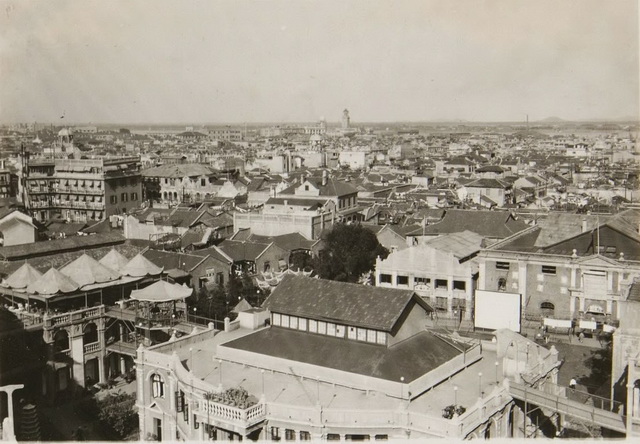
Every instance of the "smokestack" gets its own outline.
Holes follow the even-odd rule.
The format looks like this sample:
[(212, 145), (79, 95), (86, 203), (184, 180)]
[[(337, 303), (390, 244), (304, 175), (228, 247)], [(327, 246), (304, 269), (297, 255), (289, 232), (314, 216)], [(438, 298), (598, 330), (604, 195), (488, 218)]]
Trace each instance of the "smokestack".
[(328, 174), (326, 170), (323, 170), (322, 177), (322, 186), (326, 186), (327, 184), (328, 178)]
[(587, 220), (588, 219), (584, 218), (582, 220), (582, 230), (581, 232), (583, 233), (587, 231)]

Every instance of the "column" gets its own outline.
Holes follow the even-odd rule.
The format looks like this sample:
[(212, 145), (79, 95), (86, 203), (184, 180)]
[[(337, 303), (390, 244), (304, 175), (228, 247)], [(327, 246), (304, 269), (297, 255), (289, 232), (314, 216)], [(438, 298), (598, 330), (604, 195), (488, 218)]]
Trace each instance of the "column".
[(466, 283), (466, 294), (465, 313), (464, 320), (471, 320), (471, 314), (473, 310), (473, 301), (474, 297), (473, 280), (472, 278), (467, 278)]
[(479, 277), (478, 288), (482, 290), (487, 290), (486, 285), (486, 259), (482, 258), (479, 264)]
[(126, 373), (126, 360), (124, 356), (121, 356), (119, 357), (120, 371), (122, 374)]
[(392, 287), (396, 288), (397, 286), (397, 278), (398, 274), (397, 271), (392, 271)]
[(101, 354), (97, 359), (98, 362), (99, 380), (101, 383), (106, 382), (106, 376), (105, 359), (102, 355), (102, 352)]
[(453, 315), (453, 276), (448, 276), (447, 279), (447, 311), (449, 315)]
[(80, 334), (72, 337), (70, 334), (71, 356), (73, 363), (73, 377), (77, 384), (82, 387), (85, 387), (85, 379), (84, 356), (84, 348), (82, 332), (82, 324), (72, 326), (72, 331), (77, 334), (78, 330)]

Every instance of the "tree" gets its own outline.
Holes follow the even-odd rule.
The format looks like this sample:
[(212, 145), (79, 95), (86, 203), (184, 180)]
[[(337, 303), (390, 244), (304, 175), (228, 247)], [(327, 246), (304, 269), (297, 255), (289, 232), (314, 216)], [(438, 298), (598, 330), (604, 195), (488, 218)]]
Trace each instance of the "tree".
[(374, 233), (359, 225), (338, 224), (328, 233), (324, 242), (324, 248), (320, 251), (319, 255), (313, 262), (315, 272), (322, 278), (339, 281), (356, 282), (360, 276), (374, 268), (377, 255), (384, 259), (390, 252), (379, 243)]
[(136, 395), (120, 392), (113, 393), (97, 401), (98, 413), (98, 417), (100, 421), (114, 432), (120, 439), (124, 439), (133, 433), (138, 427), (138, 413), (135, 405), (136, 401)]

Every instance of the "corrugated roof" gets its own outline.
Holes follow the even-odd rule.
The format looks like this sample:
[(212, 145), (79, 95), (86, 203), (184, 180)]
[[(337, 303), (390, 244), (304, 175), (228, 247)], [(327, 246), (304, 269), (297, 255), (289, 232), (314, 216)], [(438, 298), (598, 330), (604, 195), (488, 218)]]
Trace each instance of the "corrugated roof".
[[(316, 319), (336, 322), (386, 331), (391, 331), (404, 311), (412, 300), (421, 301), (411, 290), (406, 290), (360, 285), (299, 276), (289, 275), (284, 278), (265, 302), (264, 306), (272, 311), (287, 314)], [(430, 309), (425, 303), (425, 309)]]

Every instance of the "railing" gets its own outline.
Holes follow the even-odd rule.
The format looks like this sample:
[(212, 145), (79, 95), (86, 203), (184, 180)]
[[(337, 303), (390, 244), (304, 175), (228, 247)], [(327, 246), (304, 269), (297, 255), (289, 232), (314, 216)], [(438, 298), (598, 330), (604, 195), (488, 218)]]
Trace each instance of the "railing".
[(66, 193), (86, 194), (95, 195), (100, 195), (104, 194), (104, 189), (95, 187), (96, 188), (76, 187), (72, 187), (60, 186), (56, 188), (51, 192)]
[(236, 424), (242, 427), (247, 428), (261, 421), (265, 418), (265, 404), (259, 403), (245, 409), (242, 409), (237, 407), (202, 399), (199, 402), (199, 410), (201, 414), (205, 414), (215, 418), (225, 420)]
[(104, 313), (104, 305), (82, 309), (53, 315), (45, 314), (43, 319), (46, 328), (51, 328), (55, 326), (73, 323), (83, 321), (81, 320), (102, 316)]
[(84, 352), (85, 354), (98, 351), (100, 350), (100, 344), (99, 342), (95, 342), (93, 343), (92, 343), (84, 345)]

